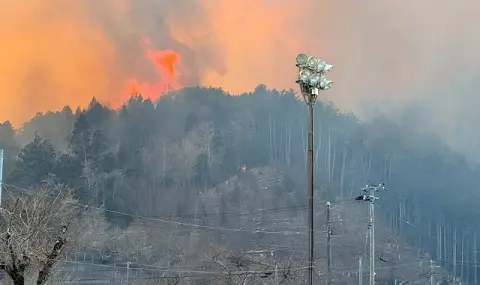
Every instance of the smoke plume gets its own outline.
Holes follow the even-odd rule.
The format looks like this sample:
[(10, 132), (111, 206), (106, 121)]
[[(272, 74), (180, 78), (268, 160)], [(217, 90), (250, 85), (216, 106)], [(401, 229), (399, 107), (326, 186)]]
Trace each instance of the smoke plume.
[[(154, 0), (49, 0), (3, 0), (4, 15), (0, 19), (0, 35), (4, 46), (0, 50), (0, 120), (10, 119), (17, 125), (28, 119), (37, 112), (60, 108), (66, 105), (85, 106), (92, 97), (118, 106), (130, 95), (128, 90), (150, 90), (155, 94), (164, 89), (189, 85), (220, 86), (233, 93), (246, 92), (261, 83), (274, 88), (295, 88), (295, 55), (300, 52), (321, 56), (336, 66), (330, 76), (335, 82), (334, 88), (321, 96), (333, 101), (342, 109), (354, 111), (366, 118), (382, 113), (400, 113), (405, 103), (421, 106), (423, 128), (438, 130), (451, 145), (472, 153), (480, 141), (473, 128), (480, 116), (476, 110), (480, 97), (476, 95), (480, 40), (475, 32), (480, 20), (474, 13), (480, 8), (479, 1), (415, 0), (393, 1), (371, 0), (356, 1), (272, 0), (178, 0), (174, 1)], [(176, 54), (174, 74), (166, 75), (149, 55), (167, 51)]]

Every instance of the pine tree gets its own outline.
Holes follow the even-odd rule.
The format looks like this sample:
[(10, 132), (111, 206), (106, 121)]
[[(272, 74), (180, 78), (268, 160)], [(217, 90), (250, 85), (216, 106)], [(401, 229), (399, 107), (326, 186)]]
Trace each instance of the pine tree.
[(54, 148), (48, 140), (43, 140), (39, 135), (35, 134), (33, 141), (28, 144), (23, 148), (21, 150), (18, 156), (18, 159), (8, 181), (13, 184), (20, 187), (26, 187), (37, 186), (50, 176), (54, 171), (56, 164), (56, 154)]

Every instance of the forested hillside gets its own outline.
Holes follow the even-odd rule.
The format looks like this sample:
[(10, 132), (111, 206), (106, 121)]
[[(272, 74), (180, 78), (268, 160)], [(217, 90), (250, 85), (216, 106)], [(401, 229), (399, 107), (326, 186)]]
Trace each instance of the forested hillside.
[[(292, 278), (294, 270), (288, 272), (289, 264), (301, 266), (304, 247), (306, 188), (306, 105), (291, 91), (269, 90), (261, 84), (254, 92), (235, 96), (226, 95), (221, 89), (187, 88), (164, 96), (157, 102), (146, 101), (140, 96), (133, 97), (119, 110), (113, 110), (93, 99), (87, 110), (65, 108), (61, 111), (37, 115), (17, 133), (7, 121), (0, 126), (0, 146), (5, 152), (5, 187), (7, 191), (31, 188), (51, 180), (72, 188), (77, 198), (84, 204), (101, 209), (111, 224), (111, 235), (121, 232), (126, 241), (127, 233), (143, 233), (135, 242), (156, 232), (156, 249), (165, 248), (164, 252), (145, 249), (119, 253), (105, 245), (101, 249), (101, 262), (107, 263), (117, 259), (136, 259), (140, 263), (173, 268), (178, 265), (191, 267), (193, 260), (204, 260), (207, 254), (197, 250), (202, 246), (214, 264), (224, 264), (215, 252), (243, 252), (267, 248), (271, 251), (284, 252), (269, 262), (281, 262), (284, 277)], [(436, 137), (382, 117), (370, 122), (363, 122), (353, 114), (342, 113), (330, 104), (319, 102), (315, 106), (316, 164), (319, 259), (323, 261), (324, 202), (332, 201), (336, 220), (334, 228), (343, 244), (338, 250), (348, 250), (346, 244), (356, 244), (354, 252), (345, 251), (344, 256), (334, 255), (336, 267), (347, 280), (356, 280), (349, 272), (356, 272), (357, 259), (364, 251), (366, 220), (362, 217), (364, 204), (353, 201), (367, 182), (385, 182), (390, 190), (380, 195), (378, 215), (388, 233), (379, 228), (379, 256), (395, 242), (411, 250), (403, 254), (415, 262), (432, 260), (465, 282), (477, 285), (477, 230), (479, 192), (476, 188), (479, 169), (460, 155), (451, 151)], [(421, 270), (415, 273), (392, 273), (391, 269), (378, 275), (392, 276), (417, 274), (413, 279), (428, 282), (430, 271), (428, 263), (428, 274)], [(211, 265), (203, 265), (202, 270), (213, 270)], [(398, 268), (398, 259), (394, 266), (386, 264), (386, 268)], [(186, 248), (198, 248), (193, 253)]]

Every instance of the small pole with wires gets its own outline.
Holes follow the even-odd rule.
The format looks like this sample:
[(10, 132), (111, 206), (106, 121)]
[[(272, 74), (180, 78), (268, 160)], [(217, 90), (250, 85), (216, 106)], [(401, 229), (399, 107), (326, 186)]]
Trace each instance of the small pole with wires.
[(375, 200), (380, 199), (377, 197), (375, 197), (375, 193), (381, 191), (386, 191), (385, 185), (386, 184), (382, 183), (377, 185), (375, 184), (366, 185), (366, 187), (362, 189), (363, 194), (355, 198), (355, 200), (361, 200), (369, 202), (369, 240), (370, 244), (369, 249), (369, 285), (374, 285), (375, 283), (375, 222)]
[(430, 274), (429, 278), (430, 282), (430, 285), (434, 285), (435, 283), (434, 277), (435, 273), (435, 268), (439, 268), (441, 266), (435, 265), (433, 260), (430, 260)]
[(431, 269), (430, 276), (430, 285), (434, 285), (434, 280), (433, 275), (434, 277), (434, 267), (433, 260), (430, 260), (430, 271)]
[(130, 277), (129, 279), (130, 269), (130, 263), (132, 262), (128, 261), (126, 263), (126, 276), (127, 284), (129, 284), (129, 281)]
[(360, 257), (359, 260), (359, 270), (358, 268), (359, 272), (358, 274), (359, 276), (359, 283), (357, 284), (362, 285), (363, 281), (363, 272), (362, 257)]
[(326, 216), (327, 218), (326, 224), (327, 228), (327, 284), (330, 285), (332, 284), (331, 257), (331, 237), (332, 233), (330, 213), (331, 208), (330, 207), (330, 202), (327, 202)]

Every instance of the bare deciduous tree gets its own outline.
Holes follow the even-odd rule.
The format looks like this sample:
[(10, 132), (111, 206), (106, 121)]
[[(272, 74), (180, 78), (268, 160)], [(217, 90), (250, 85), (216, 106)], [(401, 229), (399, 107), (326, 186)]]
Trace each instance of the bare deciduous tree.
[(83, 239), (92, 232), (85, 230), (83, 215), (84, 207), (79, 207), (70, 190), (58, 185), (58, 187), (45, 187), (28, 191), (18, 191), (6, 193), (0, 213), (0, 270), (4, 271), (12, 280), (15, 285), (25, 285), (27, 275), (31, 275), (37, 285), (45, 284), (54, 271), (55, 267), (65, 252), (78, 244), (80, 235)]

